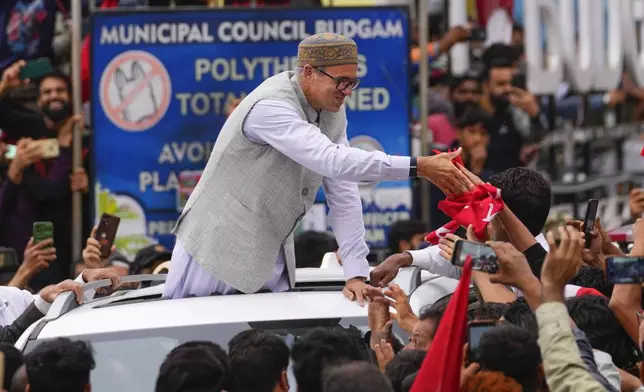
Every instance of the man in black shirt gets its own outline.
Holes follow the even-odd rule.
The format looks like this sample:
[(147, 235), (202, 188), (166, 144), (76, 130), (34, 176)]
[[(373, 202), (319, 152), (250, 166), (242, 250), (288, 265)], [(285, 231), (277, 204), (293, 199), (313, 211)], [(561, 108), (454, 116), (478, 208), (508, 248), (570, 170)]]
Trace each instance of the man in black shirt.
[(491, 114), (486, 127), (490, 135), (486, 168), (495, 173), (501, 172), (509, 168), (525, 165), (533, 159), (538, 151), (538, 146), (528, 144), (524, 139), (518, 119), (522, 113), (516, 113), (514, 109), (518, 109), (529, 117), (529, 125), (528, 136), (541, 134), (546, 127), (545, 121), (542, 117), (540, 107), (535, 96), (527, 91), (513, 85), (513, 79), (516, 72), (511, 59), (498, 58), (491, 61), (483, 72), (484, 90), (482, 106)]

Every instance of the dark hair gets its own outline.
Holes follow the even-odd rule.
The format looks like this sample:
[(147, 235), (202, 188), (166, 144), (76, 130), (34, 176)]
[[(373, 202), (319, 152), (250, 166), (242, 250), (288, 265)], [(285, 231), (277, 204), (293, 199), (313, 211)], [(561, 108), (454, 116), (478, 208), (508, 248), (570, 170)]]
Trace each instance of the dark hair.
[(473, 72), (468, 72), (458, 75), (451, 75), (449, 79), (449, 87), (450, 93), (457, 89), (461, 84), (467, 81), (473, 81), (480, 85), (480, 76)]
[(489, 79), (489, 70), (492, 68), (506, 68), (513, 67), (514, 63), (520, 58), (519, 54), (515, 48), (509, 45), (502, 43), (494, 43), (485, 49), (481, 58), (483, 65), (486, 70), (484, 77)]
[(4, 383), (3, 388), (8, 391), (11, 385), (12, 379), (17, 370), (23, 365), (24, 359), (22, 354), (13, 344), (7, 343), (0, 343), (0, 350), (4, 355)]
[(47, 79), (56, 79), (60, 80), (64, 82), (66, 86), (68, 94), (72, 94), (72, 88), (71, 81), (68, 75), (58, 70), (55, 70), (47, 74), (36, 80), (38, 92), (40, 95), (40, 89), (43, 82)]
[(369, 358), (366, 347), (359, 339), (342, 330), (328, 330), (321, 328), (315, 328), (294, 344), (291, 354), (294, 365), (293, 370), (299, 390), (310, 392), (320, 392), (322, 388), (322, 372), (328, 367), (354, 361), (365, 361)]
[(334, 237), (326, 232), (307, 231), (298, 235), (294, 240), (294, 244), (296, 263), (296, 268), (320, 268), (324, 255), (329, 252), (334, 252), (338, 250), (338, 245)]
[(509, 324), (502, 324), (491, 329), (482, 335), (480, 342), (480, 365), (482, 370), (501, 371), (505, 376), (515, 379), (523, 388), (524, 392), (535, 392), (539, 386), (538, 367), (541, 362), (540, 351), (536, 335), (522, 328)]
[(523, 328), (537, 336), (539, 330), (536, 316), (532, 310), (524, 297), (519, 297), (509, 305), (507, 311), (502, 315), (505, 321), (516, 326)]
[(207, 341), (191, 341), (175, 347), (167, 356), (160, 368), (155, 390), (157, 392), (194, 392), (208, 390), (218, 391), (223, 390), (229, 390), (230, 384), (229, 379), (231, 370), (229, 361), (224, 350), (217, 344)]
[(503, 201), (534, 236), (537, 236), (542, 231), (550, 211), (551, 201), (551, 191), (550, 184), (542, 175), (535, 171), (527, 168), (519, 167), (515, 167), (493, 175), (489, 179), (490, 184), (500, 189), (502, 194)]
[(419, 321), (423, 322), (424, 321), (432, 321), (435, 325), (430, 337), (433, 339), (437, 331), (443, 316), (446, 308), (435, 308), (431, 306), (427, 306), (421, 309), (419, 317)]
[(415, 381), (418, 372), (416, 372), (412, 374), (407, 376), (403, 381), (402, 386), (402, 392), (410, 392), (411, 389)]
[(420, 368), (424, 360), (427, 353), (423, 350), (416, 349), (412, 350), (404, 350), (398, 353), (393, 359), (393, 360), (386, 365), (384, 373), (391, 382), (395, 392), (401, 392), (403, 387), (403, 383), (406, 377), (417, 372)]
[[(326, 392), (394, 392), (390, 382), (375, 365), (365, 362), (354, 362), (333, 367), (325, 371), (323, 391)], [(298, 385), (298, 390), (306, 390), (300, 389)]]
[(585, 295), (567, 299), (566, 304), (569, 314), (579, 329), (585, 333), (593, 349), (603, 351), (611, 355), (614, 364), (619, 368), (624, 369), (628, 369), (635, 366), (638, 361), (638, 351), (635, 345), (609, 307), (609, 299), (603, 296)]
[(399, 253), (401, 250), (399, 246), (399, 241), (411, 241), (412, 237), (419, 234), (423, 234), (427, 232), (427, 226), (423, 221), (409, 220), (396, 221), (391, 225), (387, 240), (388, 248), (392, 254)]
[(472, 319), (477, 320), (485, 320), (498, 321), (507, 312), (510, 307), (510, 304), (504, 303), (487, 302), (485, 303), (479, 303), (472, 311)]
[(232, 369), (233, 389), (237, 391), (254, 392), (272, 392), (281, 379), (282, 372), (287, 370), (289, 363), (289, 349), (282, 339), (275, 335), (267, 332), (250, 329), (242, 332), (235, 336), (228, 344), (229, 357)]
[(90, 343), (82, 341), (75, 341), (65, 338), (58, 338), (41, 343), (24, 358), (31, 392), (83, 392), (90, 383), (90, 373), (96, 367)]
[(614, 286), (606, 281), (604, 273), (601, 269), (587, 266), (582, 266), (574, 277), (570, 282), (570, 284), (596, 289), (597, 290), (608, 297), (611, 297)]
[(479, 104), (475, 103), (467, 103), (462, 115), (458, 118), (456, 122), (459, 129), (480, 124), (485, 125), (487, 122), (489, 117), (487, 113), (483, 110)]

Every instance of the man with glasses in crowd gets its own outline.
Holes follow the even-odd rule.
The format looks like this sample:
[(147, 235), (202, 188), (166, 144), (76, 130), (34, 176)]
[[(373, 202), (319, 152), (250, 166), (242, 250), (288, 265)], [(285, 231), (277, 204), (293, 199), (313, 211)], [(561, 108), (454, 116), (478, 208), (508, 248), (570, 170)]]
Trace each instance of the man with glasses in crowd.
[(173, 232), (177, 237), (164, 294), (173, 298), (267, 291), (282, 292), (294, 287), (295, 271), (293, 232), (296, 225), (312, 205), (319, 187), (323, 184), (330, 211), (330, 219), (339, 247), (346, 279), (345, 296), (362, 304), (369, 289), (365, 282), (369, 272), (362, 207), (357, 181), (403, 180), (411, 176), (425, 176), (448, 194), (468, 191), (473, 185), (451, 162), (461, 151), (416, 158), (388, 155), (379, 151), (369, 152), (349, 146), (346, 131), (347, 121), (344, 101), (360, 83), (357, 78), (358, 56), (356, 42), (341, 35), (324, 33), (308, 37), (299, 44), (297, 70), (281, 73), (266, 80), (240, 103), (224, 124), (199, 183), (191, 195)]

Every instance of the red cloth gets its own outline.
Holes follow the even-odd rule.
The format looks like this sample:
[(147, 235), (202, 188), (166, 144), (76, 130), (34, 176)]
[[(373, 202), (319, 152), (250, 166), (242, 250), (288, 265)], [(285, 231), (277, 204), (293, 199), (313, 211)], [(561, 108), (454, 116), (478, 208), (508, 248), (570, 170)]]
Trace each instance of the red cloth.
[[(83, 103), (89, 101), (91, 97), (91, 91), (90, 87), (91, 83), (91, 75), (90, 42), (91, 38), (89, 34), (84, 38), (81, 50), (81, 78), (82, 100)], [(116, 8), (118, 5), (118, 0), (103, 0), (100, 9)]]
[(476, 4), (478, 20), (479, 25), (486, 26), (488, 20), (494, 11), (499, 8), (506, 10), (510, 18), (512, 18), (513, 12), (513, 6), (514, 0), (476, 0)]
[(457, 230), (459, 226), (467, 227), (473, 224), (474, 232), (479, 239), (485, 238), (486, 230), (487, 226), (494, 216), (504, 208), (504, 204), (501, 198), (501, 190), (489, 184), (481, 184), (471, 191), (455, 197), (451, 197), (439, 202), (438, 206), (440, 210), (453, 219), (445, 225), (427, 235), (425, 240), (431, 244), (435, 244), (448, 233), (452, 233)]
[(467, 322), (467, 313), (469, 302), (469, 290), (472, 267), (471, 256), (467, 256), (459, 284), (449, 302), (439, 326), (432, 344), (409, 392), (458, 392), (460, 388), (460, 375), (463, 359), (463, 347), (466, 338)]
[(641, 152), (641, 155), (644, 156), (644, 147)]
[(578, 297), (587, 295), (600, 296), (604, 296), (602, 293), (597, 290), (592, 288), (582, 287), (577, 291), (576, 296)]

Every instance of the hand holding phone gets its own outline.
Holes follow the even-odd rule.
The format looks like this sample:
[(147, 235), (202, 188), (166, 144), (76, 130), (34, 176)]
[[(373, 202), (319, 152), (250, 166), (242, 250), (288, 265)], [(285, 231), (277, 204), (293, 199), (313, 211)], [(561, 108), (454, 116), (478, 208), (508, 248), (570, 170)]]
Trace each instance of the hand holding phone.
[(455, 242), (452, 263), (457, 266), (463, 267), (468, 256), (470, 256), (472, 260), (472, 270), (479, 270), (491, 274), (495, 274), (499, 271), (497, 256), (493, 249), (487, 245), (469, 241), (461, 240)]
[(53, 138), (54, 139), (45, 139), (35, 140), (30, 143), (40, 149), (42, 159), (50, 159), (57, 158), (60, 154), (60, 150), (59, 143), (57, 139)]

